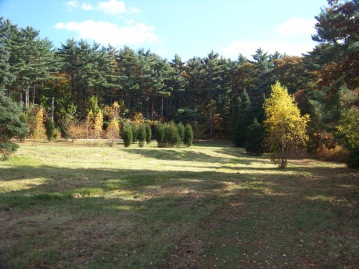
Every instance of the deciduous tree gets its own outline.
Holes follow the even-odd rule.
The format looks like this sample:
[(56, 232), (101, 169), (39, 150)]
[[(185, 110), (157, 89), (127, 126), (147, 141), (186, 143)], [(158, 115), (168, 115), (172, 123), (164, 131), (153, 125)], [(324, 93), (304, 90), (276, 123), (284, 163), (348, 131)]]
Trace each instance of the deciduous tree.
[(294, 102), (294, 98), (288, 94), (287, 88), (281, 85), (280, 82), (277, 82), (271, 87), (272, 91), (270, 97), (266, 99), (264, 107), (265, 107), (266, 119), (264, 122), (267, 134), (266, 141), (270, 151), (272, 154), (272, 161), (279, 164), (280, 168), (287, 168), (287, 161), (290, 156), (295, 156), (305, 150), (308, 137), (306, 133), (306, 128), (309, 117), (308, 115), (300, 116), (300, 110)]

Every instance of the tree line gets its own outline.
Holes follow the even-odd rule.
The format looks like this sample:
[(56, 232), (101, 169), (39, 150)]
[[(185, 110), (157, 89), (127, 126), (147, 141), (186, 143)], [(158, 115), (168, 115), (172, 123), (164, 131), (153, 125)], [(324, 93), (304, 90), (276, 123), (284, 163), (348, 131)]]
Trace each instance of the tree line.
[(63, 136), (74, 121), (86, 123), (95, 97), (104, 117), (101, 128), (106, 130), (112, 119), (106, 112), (116, 101), (119, 106), (119, 118), (135, 119), (140, 116), (150, 121), (191, 123), (195, 137), (212, 138), (232, 138), (235, 145), (251, 147), (250, 142), (256, 138), (248, 133), (263, 134), (263, 122), (266, 118), (263, 105), (272, 92), (271, 86), (278, 81), (287, 88), (289, 93), (293, 95), (302, 115), (309, 114), (308, 130), (309, 140), (307, 144), (308, 150), (328, 159), (332, 154), (336, 159), (344, 151), (348, 151), (352, 160), (358, 155), (359, 138), (358, 129), (359, 110), (358, 106), (359, 78), (359, 4), (357, 0), (346, 1), (328, 0), (328, 6), (320, 11), (316, 18), (316, 34), (311, 38), (318, 43), (313, 50), (302, 56), (291, 56), (277, 52), (270, 54), (259, 47), (249, 59), (239, 53), (237, 60), (227, 59), (212, 51), (204, 57), (194, 57), (184, 62), (178, 54), (171, 60), (165, 59), (149, 50), (141, 49), (137, 51), (125, 46), (119, 49), (110, 46), (104, 47), (97, 43), (90, 43), (84, 40), (77, 41), (73, 39), (66, 40), (59, 48), (54, 48), (50, 40), (40, 38), (39, 31), (31, 27), (20, 28), (8, 20), (1, 18), (0, 37), (0, 65), (1, 69), (0, 84), (2, 94), (23, 105), (23, 111), (28, 114), (37, 106), (43, 109), (45, 119), (51, 118)]

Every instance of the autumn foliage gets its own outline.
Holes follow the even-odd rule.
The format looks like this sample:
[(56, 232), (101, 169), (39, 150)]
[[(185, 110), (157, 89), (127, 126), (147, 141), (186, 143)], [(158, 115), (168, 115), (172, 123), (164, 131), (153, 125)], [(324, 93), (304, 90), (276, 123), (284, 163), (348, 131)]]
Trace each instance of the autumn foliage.
[(266, 120), (263, 122), (267, 132), (266, 143), (272, 155), (272, 161), (279, 164), (279, 168), (285, 168), (287, 165), (287, 161), (290, 156), (296, 156), (305, 150), (306, 146), (306, 142), (308, 139), (306, 132), (307, 123), (309, 119), (308, 115), (301, 116), (299, 109), (294, 102), (294, 98), (288, 94), (287, 88), (281, 85), (280, 82), (276, 82), (272, 87), (272, 91), (270, 97), (266, 99), (264, 107), (266, 115)]

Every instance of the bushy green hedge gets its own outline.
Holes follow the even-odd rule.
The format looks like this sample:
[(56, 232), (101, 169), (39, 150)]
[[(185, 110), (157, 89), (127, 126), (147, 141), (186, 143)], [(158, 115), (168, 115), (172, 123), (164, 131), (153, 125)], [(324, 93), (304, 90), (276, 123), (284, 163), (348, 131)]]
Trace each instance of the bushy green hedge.
[(187, 124), (185, 128), (182, 123), (176, 125), (175, 123), (171, 122), (169, 123), (164, 123), (166, 124), (161, 123), (157, 124), (156, 129), (156, 138), (158, 146), (159, 147), (165, 147), (163, 148), (171, 147), (180, 146), (178, 145), (184, 144), (188, 146), (192, 145), (193, 137), (192, 127), (188, 124)]

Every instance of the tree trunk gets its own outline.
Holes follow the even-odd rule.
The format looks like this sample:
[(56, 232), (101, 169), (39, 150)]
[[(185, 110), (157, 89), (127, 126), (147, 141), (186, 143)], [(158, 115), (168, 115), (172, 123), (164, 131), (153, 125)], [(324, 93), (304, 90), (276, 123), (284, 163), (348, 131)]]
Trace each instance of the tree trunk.
[(279, 167), (282, 168), (286, 168), (287, 164), (287, 159), (285, 155), (285, 148), (284, 141), (282, 141), (281, 150), (281, 162)]
[(35, 98), (36, 88), (34, 83), (33, 88), (33, 97), (32, 104), (35, 105)]
[(52, 114), (51, 112), (52, 121), (54, 121), (54, 99), (56, 98), (52, 97)]
[(27, 81), (25, 92), (25, 106), (26, 108), (29, 107), (29, 86)]

